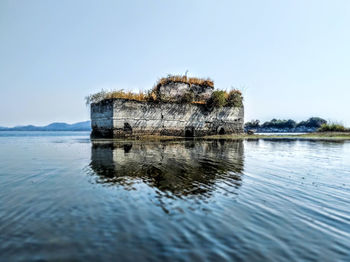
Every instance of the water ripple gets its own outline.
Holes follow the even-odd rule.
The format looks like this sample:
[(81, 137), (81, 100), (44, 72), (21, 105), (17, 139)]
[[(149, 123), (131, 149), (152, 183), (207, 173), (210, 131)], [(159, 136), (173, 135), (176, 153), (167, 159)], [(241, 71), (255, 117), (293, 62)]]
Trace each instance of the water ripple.
[(136, 141), (90, 144), (87, 136), (53, 134), (44, 136), (37, 135), (0, 137), (0, 261), (72, 261), (112, 261), (116, 258), (125, 261), (189, 261), (193, 260), (208, 261), (323, 261), (329, 258), (334, 261), (347, 261), (350, 256), (350, 144), (291, 140), (213, 141), (143, 142)]

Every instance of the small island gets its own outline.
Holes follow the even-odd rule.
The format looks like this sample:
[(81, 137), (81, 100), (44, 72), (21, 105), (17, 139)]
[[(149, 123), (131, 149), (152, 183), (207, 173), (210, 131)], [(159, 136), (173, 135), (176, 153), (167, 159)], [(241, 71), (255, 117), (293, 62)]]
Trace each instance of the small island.
[(87, 97), (87, 102), (91, 107), (91, 125), (92, 129), (91, 138), (117, 138), (150, 136), (201, 137), (211, 135), (238, 134), (243, 133), (244, 117), (243, 97), (239, 90), (224, 91), (220, 90), (214, 90), (214, 82), (210, 79), (204, 79), (184, 76), (170, 75), (164, 78), (161, 78), (151, 90), (145, 93), (141, 92), (137, 94), (129, 92), (120, 91), (100, 92)]

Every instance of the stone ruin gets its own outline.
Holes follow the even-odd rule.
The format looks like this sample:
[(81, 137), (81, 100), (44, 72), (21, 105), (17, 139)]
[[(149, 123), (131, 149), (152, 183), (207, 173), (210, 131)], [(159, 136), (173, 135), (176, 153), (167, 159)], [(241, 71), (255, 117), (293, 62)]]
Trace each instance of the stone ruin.
[(105, 99), (96, 103), (91, 103), (91, 112), (92, 138), (114, 138), (151, 135), (168, 136), (196, 137), (209, 135), (243, 133), (244, 117), (244, 110), (243, 106), (237, 107), (231, 107), (209, 108), (203, 103), (176, 103), (186, 92), (193, 92), (196, 101), (205, 100), (210, 98), (214, 88), (210, 86), (192, 84), (180, 82), (170, 82), (157, 86), (156, 91), (164, 102), (158, 102), (138, 101), (127, 99), (116, 98), (112, 99)]

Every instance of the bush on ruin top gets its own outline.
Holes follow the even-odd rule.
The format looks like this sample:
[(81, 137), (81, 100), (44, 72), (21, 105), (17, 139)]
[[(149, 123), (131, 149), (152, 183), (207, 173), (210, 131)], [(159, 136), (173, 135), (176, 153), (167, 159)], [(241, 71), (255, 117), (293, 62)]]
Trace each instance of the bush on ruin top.
[(167, 100), (161, 97), (159, 89), (160, 86), (178, 82), (207, 87), (214, 88), (214, 83), (210, 78), (205, 79), (176, 75), (169, 75), (166, 77), (160, 79), (154, 87), (154, 88), (147, 92), (141, 91), (137, 93), (129, 92), (122, 90), (117, 90), (107, 91), (103, 90), (99, 92), (86, 97), (86, 104), (98, 103), (104, 100), (113, 99), (122, 99), (158, 103), (164, 103), (169, 102), (173, 103), (186, 104), (190, 103), (195, 104), (206, 104), (208, 108), (219, 107), (243, 107), (243, 97), (240, 91), (234, 89), (228, 92), (227, 91), (219, 90), (213, 91), (211, 96), (205, 100), (196, 100), (193, 91), (189, 90), (181, 95), (171, 100)]

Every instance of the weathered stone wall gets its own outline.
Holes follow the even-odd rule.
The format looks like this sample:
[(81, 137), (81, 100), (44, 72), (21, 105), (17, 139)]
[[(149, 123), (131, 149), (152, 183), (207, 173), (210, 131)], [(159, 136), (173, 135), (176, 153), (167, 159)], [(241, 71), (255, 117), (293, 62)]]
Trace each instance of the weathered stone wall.
[(91, 116), (92, 134), (90, 134), (94, 137), (113, 137), (113, 119), (114, 111), (113, 104), (114, 104), (113, 100), (105, 100), (93, 105), (92, 103), (91, 108)]
[(198, 136), (220, 134), (239, 133), (243, 132), (244, 115), (244, 111), (243, 107), (228, 107), (207, 109), (205, 105), (197, 104), (156, 103), (141, 102), (122, 99), (116, 99), (114, 100), (106, 100), (99, 103), (95, 103), (91, 105), (91, 109), (92, 137), (119, 137), (128, 136), (151, 135), (191, 136)]

